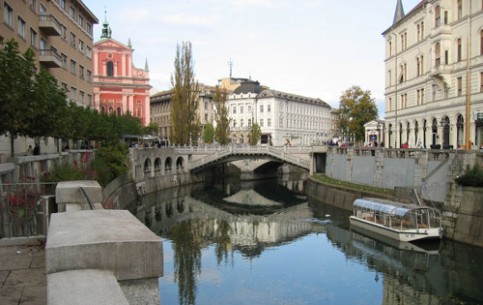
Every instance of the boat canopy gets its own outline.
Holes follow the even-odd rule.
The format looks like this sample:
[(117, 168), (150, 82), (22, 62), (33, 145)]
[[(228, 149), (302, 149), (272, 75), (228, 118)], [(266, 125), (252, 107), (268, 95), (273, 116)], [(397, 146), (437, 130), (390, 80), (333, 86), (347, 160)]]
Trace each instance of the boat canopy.
[[(389, 202), (379, 202), (372, 199), (356, 199), (354, 202), (354, 207), (366, 208), (366, 209), (380, 212), (391, 215), (402, 217), (408, 213), (412, 209), (405, 207), (396, 205)], [(420, 206), (416, 208), (421, 208)]]

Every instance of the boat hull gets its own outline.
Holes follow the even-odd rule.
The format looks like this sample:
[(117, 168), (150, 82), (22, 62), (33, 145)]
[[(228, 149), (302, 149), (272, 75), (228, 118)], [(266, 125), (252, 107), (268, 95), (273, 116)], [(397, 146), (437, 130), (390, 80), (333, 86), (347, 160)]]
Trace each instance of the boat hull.
[(390, 239), (403, 242), (409, 242), (428, 239), (442, 239), (442, 229), (437, 227), (433, 228), (415, 229), (402, 230), (398, 230), (384, 226), (380, 224), (355, 217), (356, 216), (350, 216), (350, 220), (351, 228), (361, 232), (381, 237), (384, 239)]

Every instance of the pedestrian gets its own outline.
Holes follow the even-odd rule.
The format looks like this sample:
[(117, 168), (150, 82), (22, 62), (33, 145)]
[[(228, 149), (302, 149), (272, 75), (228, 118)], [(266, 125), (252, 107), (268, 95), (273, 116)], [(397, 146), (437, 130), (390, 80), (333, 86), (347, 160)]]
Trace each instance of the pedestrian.
[(32, 155), (33, 153), (32, 145), (29, 145), (27, 151), (27, 155)]
[(35, 145), (33, 151), (33, 155), (40, 155), (40, 147), (38, 143), (35, 143)]

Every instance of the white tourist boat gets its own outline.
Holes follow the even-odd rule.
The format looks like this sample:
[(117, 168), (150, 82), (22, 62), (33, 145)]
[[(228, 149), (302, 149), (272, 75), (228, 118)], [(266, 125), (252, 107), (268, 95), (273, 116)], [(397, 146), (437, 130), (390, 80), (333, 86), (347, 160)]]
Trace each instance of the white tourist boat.
[(441, 214), (439, 210), (430, 207), (411, 204), (404, 204), (391, 201), (372, 198), (363, 198), (361, 199), (356, 199), (353, 204), (353, 214), (350, 218), (351, 229), (364, 233), (375, 234), (376, 237), (404, 242), (411, 242), (426, 239), (442, 239)]

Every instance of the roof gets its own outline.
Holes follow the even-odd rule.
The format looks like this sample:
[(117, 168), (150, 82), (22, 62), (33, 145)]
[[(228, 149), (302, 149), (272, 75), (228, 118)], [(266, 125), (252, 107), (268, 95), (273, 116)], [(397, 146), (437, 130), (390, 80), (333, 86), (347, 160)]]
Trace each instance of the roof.
[(354, 201), (353, 205), (357, 207), (367, 208), (368, 209), (388, 214), (402, 217), (409, 212), (413, 210), (421, 209), (425, 209), (436, 210), (430, 207), (424, 206), (420, 206), (412, 204), (410, 205), (404, 205), (401, 203), (373, 198), (359, 198)]
[(279, 91), (270, 89), (265, 89), (261, 92), (260, 92), (257, 98), (261, 99), (262, 98), (268, 98), (272, 97), (279, 98), (283, 98), (288, 100), (291, 101), (299, 102), (311, 104), (318, 104), (324, 107), (331, 108), (331, 106), (322, 100), (318, 98), (312, 98), (298, 95)]
[(253, 93), (257, 94), (261, 92), (263, 89), (263, 88), (258, 81), (246, 81), (248, 82), (244, 82), (232, 93), (235, 94), (242, 94)]
[(402, 2), (400, 5), (401, 0), (398, 0), (398, 3), (396, 9), (394, 18), (393, 23), (390, 27), (383, 32), (382, 35), (386, 35), (388, 32), (392, 30), (400, 23), (413, 15), (425, 6), (424, 5), (430, 0), (424, 0), (420, 1), (417, 5), (406, 14), (404, 14), (404, 10), (402, 6)]

